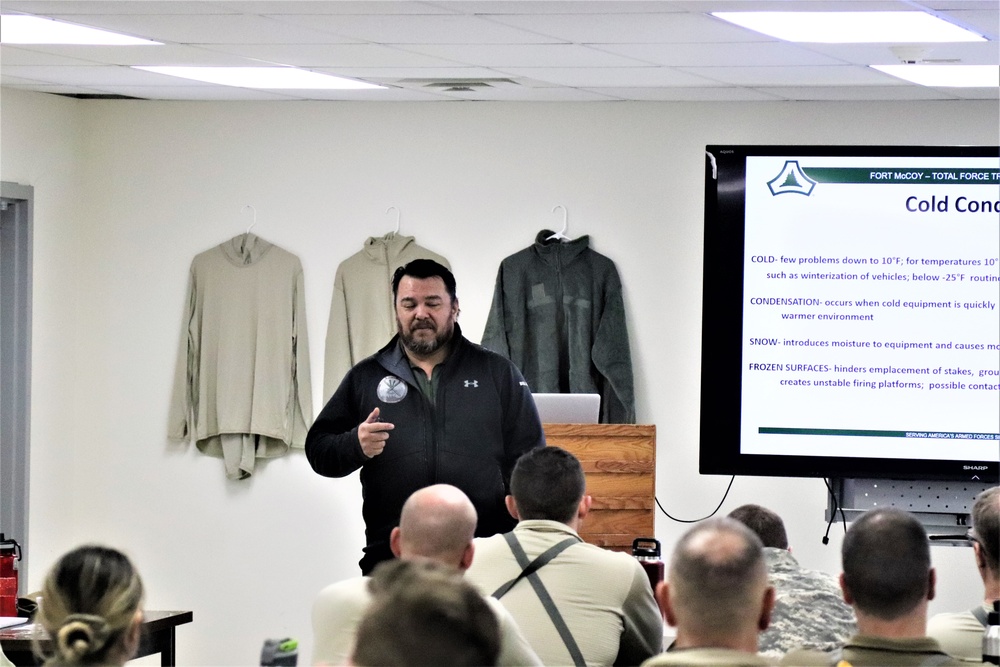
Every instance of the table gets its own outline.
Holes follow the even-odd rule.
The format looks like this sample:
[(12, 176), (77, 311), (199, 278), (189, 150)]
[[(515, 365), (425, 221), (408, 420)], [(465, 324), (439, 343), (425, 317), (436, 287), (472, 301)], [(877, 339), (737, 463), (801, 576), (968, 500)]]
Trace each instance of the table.
[[(172, 667), (176, 664), (175, 645), (175, 627), (193, 621), (193, 611), (145, 611), (141, 642), (135, 658), (161, 653), (161, 667)], [(45, 632), (39, 627), (32, 624), (24, 624), (0, 629), (0, 645), (8, 659), (16, 665), (32, 666), (37, 664), (32, 651), (32, 638), (36, 631)], [(42, 640), (43, 647), (51, 640), (47, 638)]]

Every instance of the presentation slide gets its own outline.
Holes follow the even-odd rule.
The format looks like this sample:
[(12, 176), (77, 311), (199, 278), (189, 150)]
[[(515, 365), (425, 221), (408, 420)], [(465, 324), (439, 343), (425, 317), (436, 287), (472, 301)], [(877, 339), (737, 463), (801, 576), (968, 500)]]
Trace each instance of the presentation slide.
[(746, 174), (741, 453), (750, 454), (984, 461), (997, 461), (1000, 442), (1000, 166), (994, 158), (820, 157), (748, 156)]

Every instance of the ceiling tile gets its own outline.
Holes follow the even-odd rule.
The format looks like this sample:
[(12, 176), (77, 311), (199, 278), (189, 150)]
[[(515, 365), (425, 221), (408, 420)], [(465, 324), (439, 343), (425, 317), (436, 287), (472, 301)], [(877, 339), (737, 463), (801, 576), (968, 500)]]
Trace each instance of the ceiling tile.
[(313, 68), (317, 71), (365, 80), (377, 83), (396, 81), (402, 79), (483, 79), (508, 77), (507, 74), (492, 69), (475, 67), (456, 66), (450, 67), (417, 68), (401, 67), (374, 68), (368, 67), (350, 67), (338, 68), (334, 71), (321, 68)]
[(0, 77), (3, 87), (20, 90), (42, 93), (69, 95), (95, 95), (106, 94), (101, 91), (91, 88), (35, 82), (22, 81), (5, 77)]
[(807, 86), (878, 85), (891, 85), (891, 77), (866, 67), (846, 65), (842, 66), (826, 66), (804, 67), (799, 66), (781, 67), (721, 67), (707, 68), (703, 67), (683, 68), (685, 72), (723, 83), (749, 87), (774, 86)]
[[(240, 14), (173, 15), (117, 14), (104, 14), (84, 17), (75, 17), (79, 23), (163, 42), (186, 44), (215, 44), (268, 43), (307, 44), (345, 43), (357, 41), (314, 30), (309, 27), (296, 25), (266, 17)], [(61, 15), (50, 15), (56, 18), (71, 20), (75, 18)]]
[[(247, 58), (185, 45), (132, 46), (36, 45), (25, 47), (41, 55), (47, 55), (54, 59), (73, 60), (75, 64), (146, 65), (203, 66), (257, 66), (259, 63)], [(60, 62), (53, 62), (40, 64), (60, 64)]]
[(225, 2), (209, 2), (202, 0), (173, 1), (168, 0), (26, 0), (4, 0), (2, 7), (3, 11), (25, 12), (45, 16), (63, 15), (69, 20), (71, 15), (122, 14), (196, 14), (231, 13), (235, 10), (225, 7)]
[(440, 100), (447, 101), (447, 98), (426, 91), (397, 88), (391, 88), (382, 90), (319, 90), (297, 91), (282, 91), (287, 93), (297, 95), (302, 99), (315, 100), (348, 101), (406, 102), (411, 101), (433, 101)]
[(457, 2), (450, 0), (441, 0), (440, 2), (430, 3), (442, 8), (452, 8), (461, 7), (463, 12), (485, 15), (526, 14), (606, 14), (611, 12), (618, 13), (660, 13), (671, 10), (681, 3), (658, 0), (488, 0), (472, 0)]
[(309, 27), (358, 40), (387, 44), (519, 44), (552, 43), (556, 40), (473, 16), (449, 15), (411, 15), (399, 16), (371, 15), (284, 15), (273, 17), (289, 24)]
[(0, 46), (0, 62), (5, 70), (10, 66), (26, 65), (77, 66), (93, 65), (96, 61), (77, 58), (50, 52), (35, 45), (16, 46), (5, 44)]
[(943, 94), (937, 90), (920, 86), (841, 86), (831, 87), (809, 86), (800, 86), (796, 87), (767, 87), (758, 89), (784, 99), (800, 101), (860, 101), (874, 99), (888, 101), (897, 100), (901, 101), (910, 100), (933, 100), (952, 99), (949, 95)]
[[(413, 14), (450, 14), (455, 12), (446, 6), (439, 6), (433, 3), (410, 0), (338, 0), (328, 1), (306, 0), (220, 0), (216, 3), (223, 5), (232, 11), (262, 15), (283, 15), (287, 14), (308, 15), (324, 15), (369, 14), (378, 15), (398, 14), (402, 15)], [(456, 7), (466, 3), (455, 2)]]
[(603, 67), (644, 67), (648, 64), (636, 60), (573, 44), (545, 45), (409, 45), (404, 48), (408, 51), (429, 55), (453, 61), (489, 67), (576, 67), (580, 68)]
[(994, 1), (992, 9), (948, 11), (948, 16), (960, 25), (984, 35), (988, 38), (995, 41), (1000, 35), (1000, 13)]
[(570, 68), (501, 68), (501, 71), (518, 76), (524, 76), (560, 85), (583, 88), (632, 87), (704, 87), (722, 86), (718, 82), (695, 75), (663, 67), (648, 67), (644, 68), (594, 68), (590, 69)]
[(411, 68), (459, 66), (459, 63), (440, 58), (418, 54), (376, 44), (333, 44), (311, 45), (261, 44), (247, 44), (243, 45), (205, 45), (205, 49), (218, 50), (267, 63), (290, 65), (311, 68), (363, 67), (368, 68), (397, 67), (407, 67)]
[(696, 12), (739, 11), (789, 11), (793, 12), (814, 11), (881, 11), (910, 10), (914, 8), (905, 0), (713, 0), (709, 3), (705, 0), (677, 0), (672, 4), (687, 11)]
[(226, 86), (207, 86), (168, 85), (166, 86), (114, 86), (106, 91), (143, 99), (156, 100), (255, 101), (266, 101), (293, 100), (298, 98), (292, 96), (284, 95), (277, 91), (267, 91)]
[[(122, 66), (89, 66), (67, 67), (33, 66), (4, 66), (3, 72), (12, 76), (61, 84), (89, 86), (142, 85), (176, 85), (177, 78)], [(208, 87), (212, 84), (202, 84)]]
[(599, 43), (603, 44), (736, 42), (745, 41), (774, 41), (773, 38), (742, 28), (705, 14), (692, 13), (624, 14), (608, 13), (609, 14), (575, 15), (557, 14), (547, 15), (499, 16), (492, 20), (554, 38), (581, 44)]
[(707, 87), (678, 87), (672, 88), (638, 87), (608, 88), (597, 87), (589, 90), (619, 97), (623, 99), (640, 101), (773, 101), (780, 98), (755, 89), (749, 88), (719, 87), (715, 88)]
[(593, 44), (589, 47), (658, 65), (684, 67), (705, 66), (780, 66), (791, 62), (800, 65), (829, 65), (844, 64), (843, 60), (811, 51), (783, 42), (743, 42), (724, 44), (709, 43), (695, 44)]
[(453, 92), (441, 91), (441, 96), (455, 100), (472, 101), (517, 101), (530, 102), (607, 101), (615, 98), (598, 93), (563, 87), (537, 88), (512, 87), (505, 87), (478, 89), (467, 92)]
[[(958, 60), (963, 64), (991, 65), (1000, 65), (1000, 49), (996, 43), (941, 43), (943, 44), (901, 45), (896, 49), (904, 49), (898, 53), (906, 53), (917, 56), (921, 59)], [(825, 55), (844, 63), (850, 63), (862, 65), (899, 64), (901, 59), (889, 44), (808, 44), (801, 46), (803, 50)]]

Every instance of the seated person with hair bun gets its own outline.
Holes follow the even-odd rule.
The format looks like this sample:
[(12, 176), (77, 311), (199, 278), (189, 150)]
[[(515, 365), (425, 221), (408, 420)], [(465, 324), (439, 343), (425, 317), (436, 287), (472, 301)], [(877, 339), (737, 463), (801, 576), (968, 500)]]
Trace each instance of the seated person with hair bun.
[(114, 549), (93, 545), (78, 547), (63, 556), (48, 573), (43, 586), (41, 602), (35, 619), (51, 636), (51, 647), (43, 649), (36, 639), (35, 652), (47, 666), (92, 665), (124, 665), (135, 653), (139, 644), (142, 619), (143, 585), (138, 573), (125, 555)]

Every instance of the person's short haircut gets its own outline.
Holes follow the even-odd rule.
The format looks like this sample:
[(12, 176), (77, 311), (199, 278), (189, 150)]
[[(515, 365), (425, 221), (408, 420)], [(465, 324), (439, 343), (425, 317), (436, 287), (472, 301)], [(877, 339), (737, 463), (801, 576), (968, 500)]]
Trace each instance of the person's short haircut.
[(842, 544), (842, 565), (845, 585), (853, 598), (857, 609), (883, 620), (894, 620), (911, 611), (927, 596), (931, 563), (929, 544), (925, 530), (916, 518), (907, 512), (893, 508), (869, 510), (850, 526)]
[(748, 527), (733, 519), (720, 517), (700, 522), (681, 537), (672, 555), (668, 577), (671, 603), (680, 624), (704, 636), (727, 636), (756, 623), (760, 615), (764, 592), (767, 586), (767, 573), (761, 541)]
[(1000, 573), (1000, 487), (992, 487), (979, 494), (972, 509), (972, 534), (978, 543), (988, 568), (995, 575)]
[(429, 561), (408, 561), (396, 560), (383, 562), (375, 570), (369, 584), (373, 597), (359, 624), (351, 663), (360, 667), (419, 667), (496, 665), (500, 650), (500, 629), (496, 615), (476, 589), (463, 580), (458, 570)]
[(403, 277), (407, 276), (418, 279), (425, 279), (435, 277), (441, 278), (450, 297), (453, 302), (457, 297), (457, 289), (455, 277), (448, 268), (433, 260), (427, 259), (416, 259), (396, 269), (393, 275), (392, 283), (393, 299), (395, 304), (398, 293), (398, 287)]
[(521, 519), (542, 519), (568, 523), (576, 516), (579, 504), (585, 493), (585, 476), (579, 460), (571, 453), (559, 447), (549, 446), (529, 450), (516, 461), (511, 478), (511, 494), (514, 498)]
[(460, 558), (473, 540), (477, 523), (477, 511), (464, 492), (452, 485), (438, 484), (420, 489), (412, 494), (403, 505), (400, 518), (400, 540), (405, 542), (411, 555), (447, 562)]
[(43, 585), (41, 602), (35, 619), (52, 637), (51, 649), (43, 649), (37, 641), (34, 648), (37, 655), (46, 657), (45, 665), (103, 665), (132, 657), (118, 655), (123, 649), (126, 634), (132, 625), (137, 611), (141, 608), (144, 592), (142, 581), (129, 559), (118, 550), (95, 545), (77, 547), (61, 557), (48, 573)]
[(772, 511), (759, 505), (753, 504), (747, 504), (734, 509), (728, 516), (744, 524), (760, 538), (764, 546), (782, 549), (788, 549), (788, 541), (786, 531), (781, 517)]

